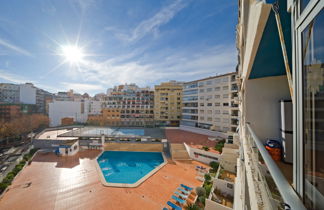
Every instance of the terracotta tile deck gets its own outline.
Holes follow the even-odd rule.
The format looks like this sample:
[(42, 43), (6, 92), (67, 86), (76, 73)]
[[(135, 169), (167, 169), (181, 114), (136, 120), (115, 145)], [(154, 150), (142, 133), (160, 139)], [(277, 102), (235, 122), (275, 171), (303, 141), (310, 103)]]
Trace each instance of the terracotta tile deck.
[(161, 209), (167, 206), (166, 203), (171, 197), (176, 188), (182, 183), (194, 187), (201, 185), (201, 183), (195, 179), (196, 173), (195, 166), (203, 164), (194, 161), (190, 162), (170, 162), (139, 186), (136, 188), (122, 188), (106, 187), (101, 184), (95, 165), (95, 159), (100, 152), (93, 150), (88, 150), (79, 153), (72, 157), (57, 157), (52, 153), (36, 155), (31, 165), (27, 166), (16, 178), (8, 191), (3, 196), (0, 201), (0, 209), (12, 210), (27, 209), (31, 209), (35, 210), (42, 209), (79, 209), (132, 209), (136, 210), (155, 209)]
[(195, 133), (178, 129), (165, 129), (166, 137), (171, 143), (184, 143), (184, 142), (188, 144), (201, 145), (212, 147), (214, 147), (217, 141), (213, 141), (209, 140), (208, 139), (209, 136)]

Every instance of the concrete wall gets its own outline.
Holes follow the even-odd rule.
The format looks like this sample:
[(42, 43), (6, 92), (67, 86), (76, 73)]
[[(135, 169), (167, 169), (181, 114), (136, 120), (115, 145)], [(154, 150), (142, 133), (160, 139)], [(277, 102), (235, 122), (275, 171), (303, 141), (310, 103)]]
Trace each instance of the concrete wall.
[(250, 122), (253, 130), (260, 139), (265, 141), (267, 137), (268, 138), (279, 138), (280, 134), (280, 107), (279, 100), (284, 99), (290, 99), (290, 95), (286, 76), (278, 76), (274, 77), (269, 77), (257, 79), (248, 80), (246, 83), (245, 100), (245, 116), (246, 122)]
[[(221, 155), (219, 154), (214, 153), (198, 149), (194, 148), (191, 147), (184, 143), (184, 144), (189, 155), (191, 159), (195, 160), (208, 164), (213, 161), (217, 162), (221, 161), (220, 160)], [(217, 158), (217, 160), (206, 157), (204, 157), (200, 155), (198, 155), (198, 157), (194, 154), (195, 152), (201, 154)]]
[(31, 84), (21, 84), (23, 85), (19, 85), (20, 91), (20, 95), (19, 99), (21, 103), (26, 104), (36, 104), (36, 88)]
[[(72, 156), (78, 153), (80, 147), (79, 146), (78, 140), (77, 143), (76, 141), (73, 145), (72, 144), (70, 148), (63, 148), (59, 148), (60, 154), (63, 156)], [(67, 149), (68, 152), (66, 154), (66, 149)], [(75, 147), (76, 145), (76, 149)]]
[[(67, 117), (73, 118), (75, 122), (83, 123), (87, 121), (88, 117), (89, 105), (89, 101), (83, 101), (85, 102), (77, 101), (55, 101), (51, 103), (49, 103), (49, 110), (50, 126), (57, 126), (61, 124), (61, 119)], [(84, 108), (83, 113), (81, 111), (82, 103), (84, 104)]]
[[(234, 183), (220, 179), (216, 178), (215, 180), (214, 178), (213, 187), (215, 189), (219, 189), (222, 194), (226, 194), (229, 195), (234, 196)], [(232, 189), (227, 186), (232, 185)]]
[(131, 142), (133, 143), (124, 142), (126, 143), (118, 142), (109, 142), (104, 144), (104, 150), (117, 151), (137, 151), (156, 152), (162, 152), (163, 150), (163, 144), (161, 143), (137, 143)]
[(204, 129), (188, 126), (180, 125), (179, 129), (187, 131), (196, 133), (210, 136), (215, 137), (227, 138), (227, 134), (222, 132), (207, 130), (208, 129)]
[(226, 206), (220, 204), (209, 199), (206, 199), (205, 202), (205, 206), (204, 210), (230, 210), (233, 209)]

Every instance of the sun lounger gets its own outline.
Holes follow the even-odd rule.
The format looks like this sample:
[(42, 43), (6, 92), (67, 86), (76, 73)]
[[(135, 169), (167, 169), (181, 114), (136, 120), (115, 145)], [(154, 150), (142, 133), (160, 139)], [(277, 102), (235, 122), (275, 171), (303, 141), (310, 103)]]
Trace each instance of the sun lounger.
[(190, 191), (194, 189), (183, 184), (181, 184), (181, 188), (182, 187), (187, 190)]
[(188, 197), (188, 195), (183, 194), (177, 191), (175, 191), (175, 194), (185, 199), (189, 198)]
[(186, 201), (180, 198), (173, 195), (172, 194), (172, 199), (173, 199), (179, 203), (182, 204), (184, 204)]
[(178, 188), (177, 189), (177, 190), (187, 195), (191, 194), (190, 193), (190, 192), (180, 187)]
[(182, 208), (173, 203), (169, 201), (167, 201), (167, 204), (173, 209), (177, 210), (181, 210)]

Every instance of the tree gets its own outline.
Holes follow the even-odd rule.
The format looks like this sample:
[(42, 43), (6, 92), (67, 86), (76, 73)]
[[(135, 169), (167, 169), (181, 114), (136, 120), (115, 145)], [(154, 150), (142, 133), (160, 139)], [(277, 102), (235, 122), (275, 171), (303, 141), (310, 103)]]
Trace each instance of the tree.
[(202, 187), (196, 187), (196, 194), (199, 196), (197, 197), (204, 196), (206, 195), (206, 190)]

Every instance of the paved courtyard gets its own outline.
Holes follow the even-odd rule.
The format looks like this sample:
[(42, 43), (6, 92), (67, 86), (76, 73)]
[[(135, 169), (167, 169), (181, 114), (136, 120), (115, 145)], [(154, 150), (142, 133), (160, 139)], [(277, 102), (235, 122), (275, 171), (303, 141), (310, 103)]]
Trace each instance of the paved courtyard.
[(125, 209), (129, 210), (158, 209), (160, 210), (165, 207), (168, 200), (172, 201), (171, 196), (177, 187), (182, 183), (193, 187), (200, 186), (201, 182), (195, 179), (196, 173), (195, 166), (203, 164), (194, 161), (184, 162), (175, 162), (171, 161), (137, 188), (122, 188), (106, 187), (101, 184), (95, 164), (95, 159), (101, 151), (89, 150), (85, 150), (72, 157), (58, 157), (51, 153), (44, 154), (40, 153), (36, 155), (31, 165), (27, 166), (16, 178), (8, 191), (3, 196), (0, 200), (0, 209), (12, 210), (27, 209), (39, 210), (60, 209)]

